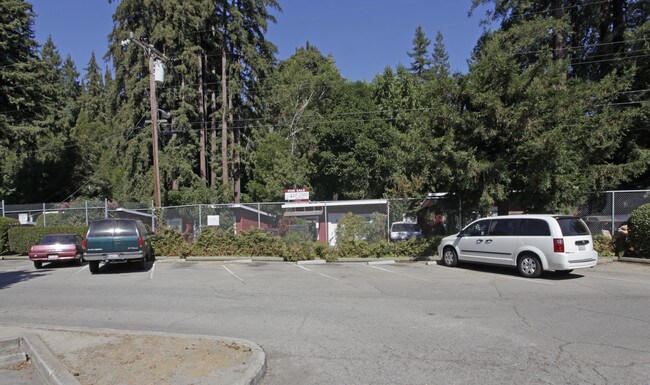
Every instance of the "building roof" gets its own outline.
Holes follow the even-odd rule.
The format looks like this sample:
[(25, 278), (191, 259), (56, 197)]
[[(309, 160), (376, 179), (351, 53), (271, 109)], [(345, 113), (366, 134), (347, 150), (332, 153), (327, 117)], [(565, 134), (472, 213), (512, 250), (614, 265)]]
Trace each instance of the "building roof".
[(303, 202), (287, 203), (281, 206), (283, 209), (298, 208), (308, 208), (327, 207), (350, 206), (356, 206), (375, 205), (386, 204), (390, 201), (387, 199), (374, 199), (372, 200), (358, 200), (340, 201), (318, 202)]

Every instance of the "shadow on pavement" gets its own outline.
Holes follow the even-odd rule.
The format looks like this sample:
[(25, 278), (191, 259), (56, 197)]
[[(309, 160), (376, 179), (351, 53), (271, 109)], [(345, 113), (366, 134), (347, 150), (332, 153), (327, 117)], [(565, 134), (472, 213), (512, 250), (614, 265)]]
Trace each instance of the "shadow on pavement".
[(147, 272), (151, 270), (154, 262), (145, 262), (145, 268), (140, 270), (138, 263), (132, 263), (107, 263), (100, 265), (99, 270), (96, 274), (117, 274), (140, 273)]
[[(474, 271), (504, 275), (522, 278), (515, 267), (474, 264), (464, 262), (455, 267), (457, 268)], [(557, 281), (577, 279), (584, 276), (575, 272), (569, 273), (557, 273), (553, 271), (546, 271), (538, 278), (533, 279), (553, 280)]]
[(6, 271), (0, 272), (0, 290), (8, 287), (14, 284), (48, 275), (46, 270), (31, 271), (29, 270), (18, 270), (14, 271)]

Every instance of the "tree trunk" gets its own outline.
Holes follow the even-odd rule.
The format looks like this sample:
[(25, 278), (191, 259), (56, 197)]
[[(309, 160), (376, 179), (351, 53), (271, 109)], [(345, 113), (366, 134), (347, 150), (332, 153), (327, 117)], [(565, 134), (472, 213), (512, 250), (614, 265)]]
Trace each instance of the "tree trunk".
[[(555, 31), (555, 34), (553, 44), (553, 56), (554, 60), (561, 60), (566, 58), (566, 48), (565, 35), (563, 31)], [(551, 5), (553, 12), (553, 16), (556, 20), (560, 20), (564, 17), (565, 13), (563, 6), (563, 0), (552, 0)]]
[(210, 186), (216, 186), (217, 182), (217, 142), (217, 125), (216, 121), (215, 112), (217, 111), (216, 106), (216, 95), (213, 90), (211, 93), (211, 132), (210, 167)]
[[(221, 128), (221, 155), (222, 177), (222, 185), (227, 186), (229, 182), (228, 157), (228, 131), (227, 127), (228, 105), (227, 72), (226, 47), (226, 37), (225, 24), (224, 26), (224, 31), (222, 39), (221, 54), (221, 87), (222, 105)], [(224, 196), (228, 198), (228, 193), (226, 189), (224, 189)]]
[(206, 180), (207, 175), (206, 166), (206, 130), (205, 107), (204, 82), (204, 74), (203, 53), (198, 54), (199, 68), (198, 90), (199, 104), (200, 138), (200, 156), (199, 154), (200, 179)]

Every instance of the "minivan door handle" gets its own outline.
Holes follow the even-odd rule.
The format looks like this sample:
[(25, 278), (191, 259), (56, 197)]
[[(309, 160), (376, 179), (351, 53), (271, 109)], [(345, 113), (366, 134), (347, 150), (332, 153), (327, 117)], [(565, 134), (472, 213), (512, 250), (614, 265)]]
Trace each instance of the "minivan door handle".
[(484, 241), (482, 239), (478, 239), (476, 242), (478, 245), (478, 243), (482, 243)]
[(484, 242), (487, 244), (489, 244), (493, 242), (493, 240), (491, 239), (489, 239)]

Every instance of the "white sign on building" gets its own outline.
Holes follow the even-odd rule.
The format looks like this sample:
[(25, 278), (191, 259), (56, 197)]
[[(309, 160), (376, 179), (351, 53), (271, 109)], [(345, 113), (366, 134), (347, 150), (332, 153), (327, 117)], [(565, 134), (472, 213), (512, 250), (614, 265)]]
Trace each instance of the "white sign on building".
[(309, 189), (303, 188), (301, 189), (285, 189), (284, 191), (285, 197), (285, 201), (298, 202), (302, 202), (309, 201), (309, 193), (310, 193)]

